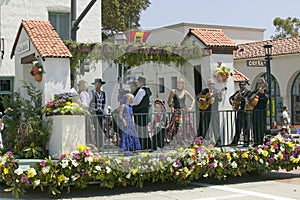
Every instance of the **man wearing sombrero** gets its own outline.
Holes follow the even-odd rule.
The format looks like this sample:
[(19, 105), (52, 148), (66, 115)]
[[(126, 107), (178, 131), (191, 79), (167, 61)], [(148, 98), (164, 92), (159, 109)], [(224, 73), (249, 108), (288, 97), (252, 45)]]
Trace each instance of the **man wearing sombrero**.
[[(93, 91), (92, 92), (90, 96), (91, 97), (90, 110), (92, 114), (97, 116), (97, 121), (94, 120), (93, 119), (95, 128), (97, 128), (96, 132), (97, 136), (96, 138), (100, 138), (97, 141), (98, 146), (101, 147), (103, 146), (103, 122), (104, 116), (108, 114), (108, 104), (107, 97), (105, 92), (101, 90), (102, 85), (103, 85), (107, 82), (105, 82), (100, 78), (95, 79), (95, 80), (93, 84), (95, 85), (95, 90)], [(99, 126), (96, 125), (96, 122), (98, 121)]]

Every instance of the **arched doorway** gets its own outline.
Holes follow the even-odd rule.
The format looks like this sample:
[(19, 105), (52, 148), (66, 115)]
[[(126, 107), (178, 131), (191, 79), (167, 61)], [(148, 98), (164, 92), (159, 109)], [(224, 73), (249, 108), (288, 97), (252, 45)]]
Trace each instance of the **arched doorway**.
[[(272, 74), (271, 76), (271, 85), (272, 103), (272, 119), (273, 123), (274, 121), (279, 122), (280, 114), (280, 113), (282, 109), (283, 105), (282, 106), (283, 99), (280, 95), (280, 88), (278, 83), (276, 79)], [(267, 74), (265, 73), (260, 76), (263, 77), (267, 82)], [(270, 115), (269, 109), (268, 112), (267, 116), (269, 117)], [(256, 88), (258, 87), (256, 83), (255, 89)], [(270, 102), (269, 100), (268, 104), (271, 103)], [(268, 106), (267, 108), (270, 108), (269, 107), (269, 105)]]
[(291, 114), (292, 124), (295, 125), (300, 125), (300, 73), (298, 73), (294, 80), (292, 84), (291, 93)]

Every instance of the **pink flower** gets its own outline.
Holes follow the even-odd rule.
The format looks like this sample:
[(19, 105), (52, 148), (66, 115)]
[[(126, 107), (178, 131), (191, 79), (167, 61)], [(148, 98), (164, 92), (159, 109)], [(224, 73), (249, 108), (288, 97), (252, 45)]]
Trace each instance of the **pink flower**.
[(24, 183), (29, 183), (28, 177), (27, 176), (23, 176), (21, 179), (21, 182)]
[(45, 167), (46, 166), (46, 162), (45, 161), (41, 161), (40, 164), (40, 166)]

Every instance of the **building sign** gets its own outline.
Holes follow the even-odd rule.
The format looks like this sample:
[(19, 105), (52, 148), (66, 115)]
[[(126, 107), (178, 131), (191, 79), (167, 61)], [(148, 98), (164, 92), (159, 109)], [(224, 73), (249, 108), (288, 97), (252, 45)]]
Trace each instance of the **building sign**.
[(266, 67), (266, 61), (264, 60), (246, 60), (247, 66), (250, 67)]
[(24, 41), (19, 43), (17, 48), (16, 51), (18, 54), (21, 54), (30, 50), (29, 41), (30, 40), (26, 40)]

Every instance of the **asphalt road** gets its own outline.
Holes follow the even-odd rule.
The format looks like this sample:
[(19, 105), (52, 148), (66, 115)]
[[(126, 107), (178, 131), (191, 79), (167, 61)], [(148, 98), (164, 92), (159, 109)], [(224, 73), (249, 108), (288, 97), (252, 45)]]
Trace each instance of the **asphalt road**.
[[(71, 193), (63, 192), (61, 199), (83, 200), (154, 200), (176, 200), (215, 200), (219, 199), (244, 200), (256, 199), (259, 200), (267, 199), (286, 200), (300, 199), (300, 169), (289, 172), (283, 171), (266, 173), (261, 175), (252, 176), (248, 175), (241, 177), (230, 177), (226, 180), (219, 181), (217, 180), (205, 180), (205, 179), (194, 182), (186, 186), (178, 185), (173, 183), (157, 184), (147, 183), (143, 189), (132, 187), (121, 187), (110, 189), (105, 189), (101, 188), (97, 185), (91, 185), (86, 189), (80, 190), (72, 187)], [(47, 191), (42, 192), (39, 190), (28, 190), (26, 194), (19, 199), (37, 199), (41, 200), (52, 199), (48, 196)], [(7, 193), (3, 191), (5, 187), (0, 185), (0, 200), (13, 199), (10, 193)]]

